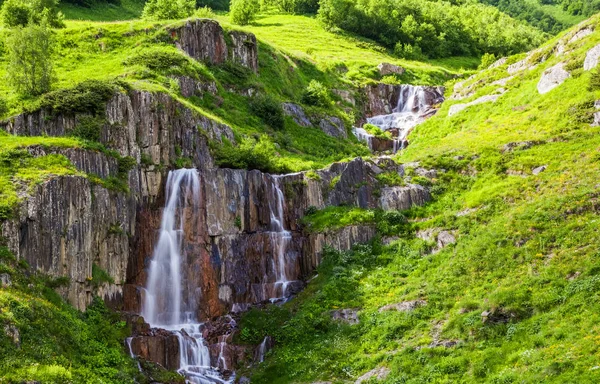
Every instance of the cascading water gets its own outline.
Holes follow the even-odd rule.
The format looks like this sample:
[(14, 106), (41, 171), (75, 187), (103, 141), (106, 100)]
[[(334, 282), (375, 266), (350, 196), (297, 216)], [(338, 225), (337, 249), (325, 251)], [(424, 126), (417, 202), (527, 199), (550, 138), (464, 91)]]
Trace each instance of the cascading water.
[[(406, 138), (410, 132), (414, 127), (422, 122), (431, 114), (432, 110), (431, 97), (431, 91), (427, 87), (407, 85), (401, 85), (400, 87), (397, 105), (393, 110), (391, 114), (374, 116), (366, 119), (368, 123), (376, 126), (385, 131), (395, 129), (397, 129), (397, 135), (393, 139), (393, 146), (392, 151), (395, 153), (403, 148), (406, 142)], [(374, 150), (372, 142), (374, 137), (362, 128), (356, 127), (353, 132), (359, 140), (366, 142), (371, 150)], [(434, 102), (438, 102), (444, 99), (441, 94), (436, 94), (434, 98)]]
[(159, 235), (151, 260), (141, 314), (151, 327), (164, 329), (170, 331), (178, 337), (180, 352), (180, 366), (178, 372), (185, 376), (188, 383), (200, 384), (231, 383), (233, 379), (225, 380), (217, 368), (211, 367), (210, 353), (202, 336), (202, 324), (196, 320), (196, 301), (187, 286), (187, 282), (182, 273), (187, 261), (183, 249), (185, 218), (190, 215), (197, 215), (200, 198), (200, 179), (196, 169), (180, 169), (169, 173), (166, 186), (166, 203), (163, 213)]
[(275, 271), (276, 279), (274, 286), (274, 290), (271, 295), (270, 299), (273, 300), (286, 297), (287, 289), (290, 282), (288, 278), (286, 267), (286, 254), (292, 238), (291, 233), (285, 229), (284, 222), (284, 195), (280, 186), (280, 179), (276, 176), (269, 176), (272, 180), (269, 199), (270, 217), (271, 221), (270, 228), (270, 235), (273, 246), (274, 256), (272, 260), (274, 273)]

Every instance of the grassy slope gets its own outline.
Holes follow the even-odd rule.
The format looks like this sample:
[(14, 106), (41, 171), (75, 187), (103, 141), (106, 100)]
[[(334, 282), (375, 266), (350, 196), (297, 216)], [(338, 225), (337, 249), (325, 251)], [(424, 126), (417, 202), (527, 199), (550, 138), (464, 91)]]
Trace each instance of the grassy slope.
[[(595, 17), (595, 34), (572, 45), (573, 51), (558, 59), (553, 55), (536, 69), (518, 74), (507, 86), (508, 92), (494, 104), (476, 105), (450, 118), (446, 116), (450, 105), (459, 101), (448, 101), (436, 116), (414, 130), (409, 148), (397, 158), (400, 162), (421, 161), (423, 166), (446, 170), (433, 181), (434, 203), (404, 213), (412, 222), (392, 228), (384, 219), (377, 220), (381, 234), (400, 235), (401, 239), (386, 248), (375, 244), (344, 255), (330, 254), (305, 292), (282, 309), (271, 309), (270, 313), (250, 312), (242, 322), (241, 340), (251, 341), (272, 333), (280, 344), (254, 373), (253, 383), (311, 382), (319, 379), (352, 383), (358, 376), (380, 365), (392, 369), (385, 383), (463, 382), (468, 383), (592, 383), (600, 381), (600, 295), (600, 263), (597, 207), (600, 141), (599, 128), (577, 120), (575, 110), (582, 111), (581, 103), (600, 98), (600, 92), (588, 90), (591, 74), (577, 70), (562, 86), (542, 96), (535, 89), (542, 71), (560, 60), (581, 63), (587, 49), (600, 43), (599, 17)], [(432, 255), (428, 251), (434, 245), (413, 237), (416, 230), (431, 228), (454, 231), (458, 243)], [(337, 308), (360, 308), (361, 325), (353, 326), (334, 324), (328, 312)], [(382, 305), (417, 299), (425, 300), (428, 304), (411, 312), (379, 312)], [(484, 85), (506, 76), (506, 66), (479, 74), (472, 82), (484, 80), (475, 98), (496, 88)], [(501, 149), (507, 142), (539, 140), (540, 145), (503, 154)], [(342, 223), (346, 217), (337, 211), (327, 219), (317, 214), (314, 225)], [(504, 320), (482, 322), (484, 310), (507, 316)], [(459, 341), (454, 347), (430, 346), (435, 339)], [(531, 170), (545, 164), (549, 169), (534, 177)], [(549, 52), (556, 39), (543, 48)], [(353, 217), (366, 217), (350, 210)], [(472, 208), (466, 216), (457, 213)]]
[(139, 18), (141, 16), (144, 5), (144, 0), (121, 0), (121, 4), (117, 5), (109, 3), (95, 3), (91, 8), (86, 8), (63, 2), (60, 5), (60, 9), (64, 14), (66, 19), (73, 20), (109, 21), (122, 20), (130, 20)]

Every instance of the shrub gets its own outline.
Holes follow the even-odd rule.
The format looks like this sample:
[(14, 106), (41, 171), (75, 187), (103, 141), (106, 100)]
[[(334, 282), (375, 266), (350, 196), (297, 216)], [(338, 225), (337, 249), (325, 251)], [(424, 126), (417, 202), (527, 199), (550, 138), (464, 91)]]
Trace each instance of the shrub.
[(7, 103), (5, 99), (4, 98), (0, 98), (0, 116), (4, 116), (5, 115), (9, 112), (9, 108)]
[(591, 92), (592, 91), (600, 90), (600, 70), (597, 69), (592, 72), (589, 83), (588, 88)]
[(495, 54), (486, 53), (481, 57), (481, 62), (478, 68), (479, 69), (481, 70), (489, 68), (493, 63), (497, 60)]
[(196, 0), (149, 0), (145, 5), (142, 16), (144, 19), (153, 20), (165, 20), (180, 19), (190, 17), (194, 12), (196, 8)]
[(331, 104), (329, 93), (326, 87), (320, 82), (316, 80), (311, 80), (306, 88), (302, 97), (302, 101), (306, 104), (316, 106), (326, 106)]
[(124, 65), (141, 65), (146, 67), (151, 70), (162, 71), (172, 70), (174, 68), (182, 68), (189, 63), (189, 58), (178, 51), (174, 49), (165, 49), (161, 47), (152, 47), (135, 53), (124, 61)]
[(208, 6), (204, 6), (197, 9), (193, 16), (195, 16), (199, 18), (205, 18), (212, 19), (216, 16), (212, 9)]
[(8, 54), (8, 64), (7, 68), (8, 80), (11, 86), (20, 94), (36, 96), (49, 91), (54, 79), (54, 74), (52, 58), (54, 50), (54, 38), (51, 32), (47, 27), (45, 23), (38, 25), (31, 24), (25, 27), (17, 27), (11, 32), (6, 41), (6, 47)]
[(78, 84), (73, 88), (58, 90), (47, 94), (42, 97), (36, 107), (48, 109), (55, 114), (66, 114), (85, 113), (94, 115), (103, 114), (106, 102), (112, 98), (117, 90), (117, 83), (97, 80), (88, 80)]
[(384, 131), (380, 128), (372, 124), (363, 124), (363, 129), (368, 133), (378, 138), (383, 139), (392, 139), (391, 133), (387, 131)]
[(230, 8), (230, 15), (233, 23), (240, 25), (246, 25), (250, 23), (255, 19), (256, 15), (260, 9), (260, 5), (259, 0), (232, 0)]
[(281, 104), (268, 95), (255, 97), (251, 100), (250, 105), (251, 110), (255, 115), (259, 117), (268, 125), (274, 129), (278, 130), (283, 129), (285, 120), (283, 110)]
[(218, 166), (239, 169), (256, 169), (266, 172), (277, 173), (290, 171), (286, 168), (279, 165), (274, 161), (277, 156), (275, 146), (267, 135), (262, 135), (258, 140), (251, 138), (244, 138), (239, 146), (235, 148), (230, 142), (225, 142), (221, 147), (216, 150), (216, 162)]
[(2, 4), (1, 14), (2, 22), (5, 26), (10, 28), (19, 26), (24, 27), (30, 22), (37, 24), (41, 24), (45, 22), (51, 27), (56, 28), (61, 28), (65, 27), (62, 13), (58, 11), (58, 0), (7, 0)]

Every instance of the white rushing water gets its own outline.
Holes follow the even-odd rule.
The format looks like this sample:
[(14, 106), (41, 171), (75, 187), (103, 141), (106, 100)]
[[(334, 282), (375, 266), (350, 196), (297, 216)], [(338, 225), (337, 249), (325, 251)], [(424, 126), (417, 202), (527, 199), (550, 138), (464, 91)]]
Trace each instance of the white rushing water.
[(276, 276), (276, 280), (274, 286), (274, 291), (269, 298), (273, 300), (287, 297), (286, 292), (290, 282), (286, 268), (286, 256), (292, 237), (291, 232), (285, 229), (284, 206), (284, 195), (281, 189), (279, 176), (270, 176), (272, 179), (270, 194), (268, 197), (270, 212), (271, 225), (270, 232), (271, 239), (273, 246), (274, 256), (272, 260), (273, 266)]
[[(374, 116), (367, 119), (367, 122), (380, 128), (385, 131), (392, 129), (398, 129), (397, 137), (393, 137), (393, 145), (392, 152), (395, 153), (404, 147), (408, 135), (415, 126), (421, 123), (427, 118), (427, 114), (431, 109), (432, 105), (427, 104), (426, 88), (422, 86), (401, 85), (397, 104), (390, 114)], [(370, 149), (374, 151), (373, 142), (373, 136), (361, 127), (354, 127), (354, 135), (360, 140), (367, 143)]]
[(183, 249), (185, 214), (196, 214), (200, 198), (200, 179), (196, 169), (182, 169), (169, 172), (166, 187), (166, 202), (163, 212), (159, 236), (150, 263), (147, 282), (141, 314), (152, 328), (160, 328), (173, 332), (178, 338), (180, 350), (180, 367), (178, 372), (185, 376), (188, 383), (199, 384), (232, 383), (233, 379), (225, 380), (221, 375), (219, 369), (211, 366), (209, 350), (202, 336), (202, 324), (196, 320), (196, 301), (193, 296), (185, 297), (187, 283), (181, 271), (187, 266)]

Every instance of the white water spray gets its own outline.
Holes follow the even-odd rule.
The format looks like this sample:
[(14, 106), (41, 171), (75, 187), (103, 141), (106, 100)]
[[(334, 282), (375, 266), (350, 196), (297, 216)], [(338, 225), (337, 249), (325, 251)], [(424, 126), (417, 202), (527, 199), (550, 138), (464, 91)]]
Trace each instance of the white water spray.
[(233, 382), (222, 378), (217, 368), (211, 367), (210, 354), (202, 335), (202, 324), (198, 322), (195, 316), (196, 310), (196, 300), (192, 297), (183, 298), (187, 283), (182, 276), (182, 270), (187, 266), (183, 250), (184, 230), (186, 215), (196, 215), (200, 198), (200, 182), (197, 169), (180, 169), (169, 173), (166, 186), (166, 203), (163, 213), (159, 236), (151, 259), (142, 310), (142, 315), (152, 328), (160, 328), (173, 332), (178, 338), (180, 350), (180, 367), (178, 372), (185, 376), (188, 383), (199, 384), (220, 384)]
[[(377, 126), (383, 130), (398, 129), (397, 137), (393, 138), (393, 153), (403, 149), (408, 135), (413, 128), (424, 121), (429, 115), (432, 110), (432, 106), (428, 101), (426, 88), (422, 86), (401, 85), (397, 104), (391, 114), (375, 116), (367, 119), (367, 123)], [(373, 136), (362, 128), (356, 127), (353, 132), (359, 140), (367, 143), (370, 149), (373, 150)]]
[(280, 180), (277, 176), (269, 176), (272, 180), (270, 194), (268, 199), (269, 205), (271, 224), (270, 231), (270, 235), (273, 246), (274, 256), (272, 261), (274, 270), (276, 275), (276, 281), (274, 285), (274, 290), (271, 299), (285, 298), (288, 286), (290, 281), (288, 278), (286, 267), (286, 256), (292, 237), (291, 232), (285, 229), (284, 206), (284, 195), (281, 189)]

